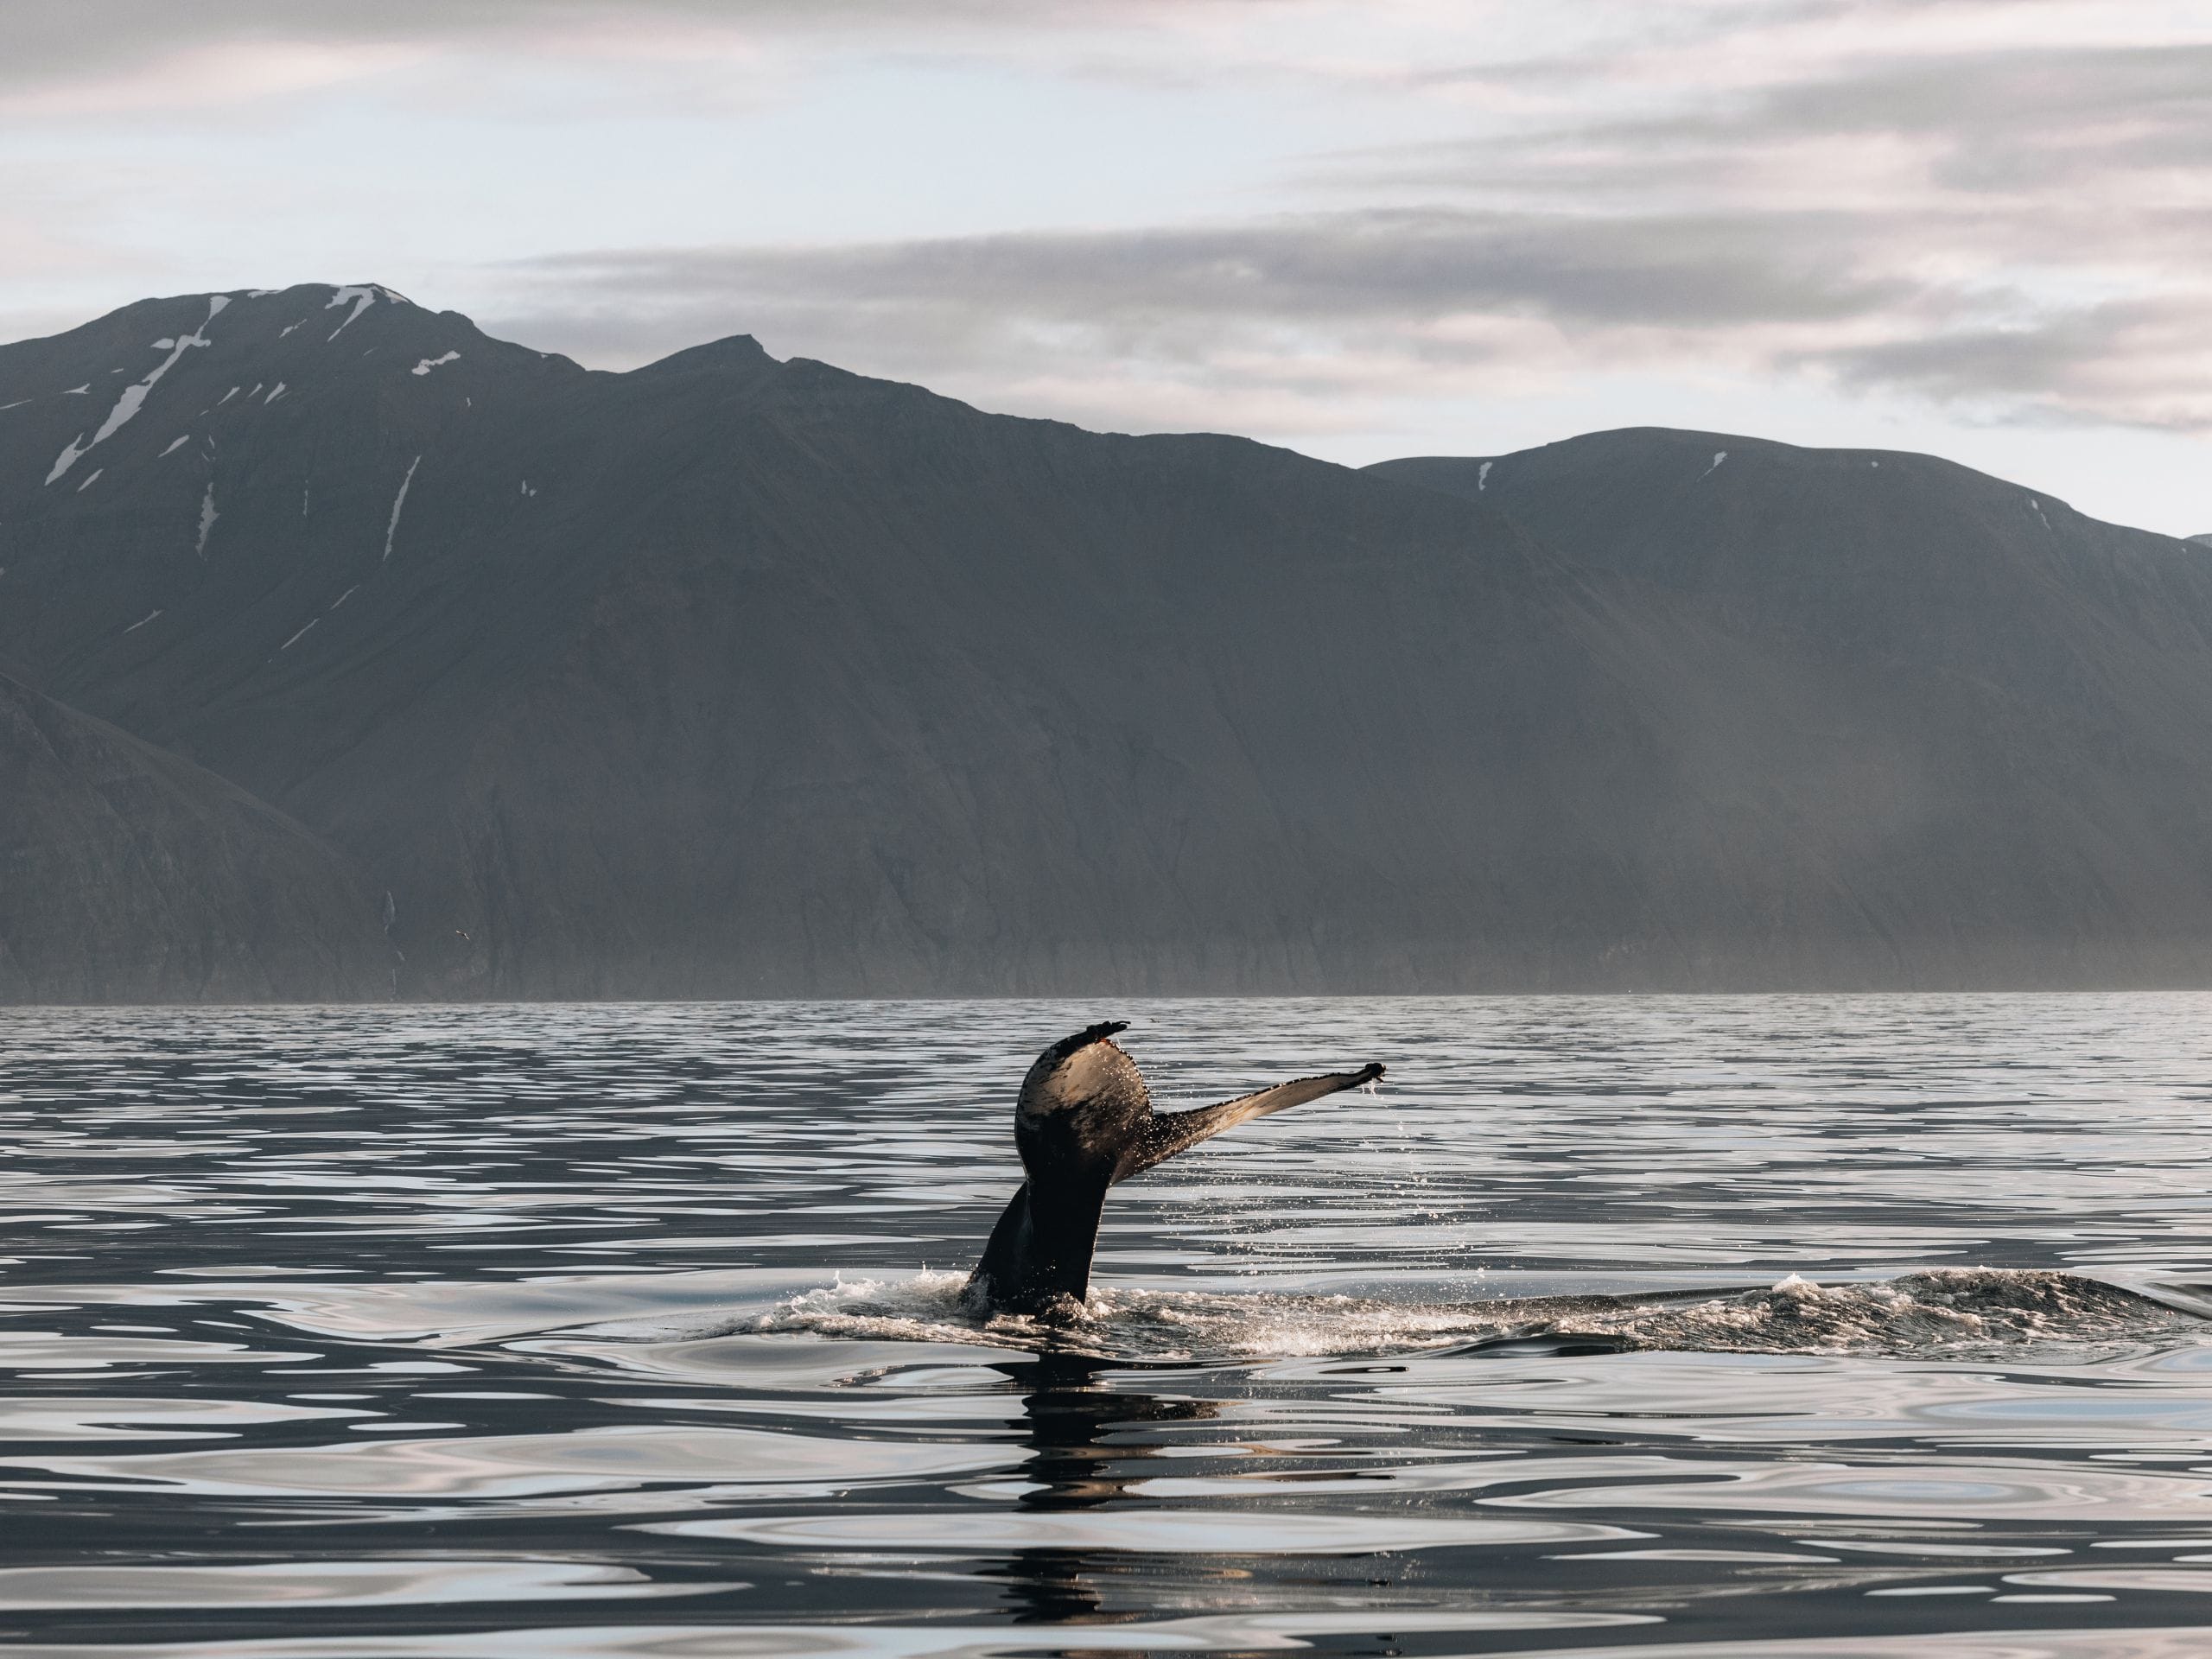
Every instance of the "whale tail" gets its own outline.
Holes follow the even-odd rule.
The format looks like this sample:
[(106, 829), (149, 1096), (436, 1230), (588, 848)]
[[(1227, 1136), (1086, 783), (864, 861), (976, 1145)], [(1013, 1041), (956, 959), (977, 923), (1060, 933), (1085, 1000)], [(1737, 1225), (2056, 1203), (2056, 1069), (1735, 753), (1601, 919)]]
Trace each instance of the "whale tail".
[(1065, 1314), (1084, 1300), (1105, 1196), (1110, 1186), (1238, 1123), (1374, 1081), (1383, 1075), (1382, 1065), (1297, 1079), (1210, 1107), (1166, 1115), (1154, 1113), (1141, 1071), (1112, 1039), (1127, 1023), (1108, 1022), (1089, 1027), (1046, 1048), (1025, 1077), (1016, 1109), (1016, 1140), (1027, 1179), (1001, 1215), (962, 1298), (972, 1310)]

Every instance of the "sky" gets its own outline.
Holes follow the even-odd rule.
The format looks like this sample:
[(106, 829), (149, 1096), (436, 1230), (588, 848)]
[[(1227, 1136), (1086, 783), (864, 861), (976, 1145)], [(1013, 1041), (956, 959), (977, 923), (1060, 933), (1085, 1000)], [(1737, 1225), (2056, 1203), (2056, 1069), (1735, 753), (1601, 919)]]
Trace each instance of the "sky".
[(618, 370), (714, 337), (751, 333), (771, 352), (926, 385), (985, 408), (1122, 431), (1231, 430), (1353, 465), (1405, 454), (1494, 454), (1603, 428), (1662, 423), (1828, 445), (1929, 450), (2030, 485), (2096, 516), (2176, 534), (2212, 531), (2212, 7), (2199, 0), (76, 0), (0, 6), (0, 340), (55, 332), (149, 294), (374, 281), (524, 343)]

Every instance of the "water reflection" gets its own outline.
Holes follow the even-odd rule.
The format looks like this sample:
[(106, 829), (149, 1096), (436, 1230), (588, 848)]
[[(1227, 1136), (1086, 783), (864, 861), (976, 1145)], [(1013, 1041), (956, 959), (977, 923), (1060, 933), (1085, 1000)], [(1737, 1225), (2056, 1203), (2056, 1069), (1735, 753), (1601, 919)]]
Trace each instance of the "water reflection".
[[(1020, 1473), (1026, 1486), (1014, 1501), (1020, 1510), (1052, 1512), (1087, 1510), (1124, 1498), (1160, 1453), (1159, 1440), (1147, 1431), (1160, 1426), (1208, 1421), (1217, 1414), (1212, 1402), (1174, 1399), (1109, 1384), (1115, 1368), (1100, 1357), (1047, 1348), (1027, 1361), (996, 1366), (1022, 1394), (1022, 1421), (1030, 1458)], [(1019, 1622), (1128, 1622), (1143, 1616), (1140, 1608), (1107, 1614), (1100, 1581), (1116, 1571), (1112, 1558), (1096, 1550), (1046, 1548), (1016, 1551), (1005, 1566), (1008, 1605)]]
[(1230, 1137), (1116, 1194), (1090, 1327), (1064, 1335), (961, 1320), (953, 1294), (1009, 1183), (1006, 1105), (1026, 1049), (1101, 1012), (1039, 1004), (0, 1013), (0, 1650), (96, 1659), (386, 1659), (403, 1655), (1255, 1651), (1936, 1654), (1989, 1652), (2183, 1654), (2212, 1602), (2212, 1304), (2211, 999), (1794, 998), (1151, 1005), (1134, 1036), (1168, 1107), (1205, 1101), (1338, 1051), (1392, 1057), (1389, 1092)]

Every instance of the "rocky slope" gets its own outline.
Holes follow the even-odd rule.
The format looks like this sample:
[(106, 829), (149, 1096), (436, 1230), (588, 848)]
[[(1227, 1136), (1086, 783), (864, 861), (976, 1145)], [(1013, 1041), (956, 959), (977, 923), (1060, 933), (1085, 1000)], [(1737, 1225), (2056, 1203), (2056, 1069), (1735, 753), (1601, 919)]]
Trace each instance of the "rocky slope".
[(239, 1001), (284, 997), (353, 1001), (390, 995), (396, 963), (368, 897), (334, 853), (291, 821), (219, 779), (0, 676), (0, 1001)]
[(2200, 854), (2212, 596), (2187, 545), (2091, 524), (2014, 487), (1915, 457), (1835, 457), (1682, 433), (1605, 435), (1587, 451), (1346, 470), (1229, 437), (1123, 438), (1003, 416), (728, 340), (622, 376), (584, 372), (370, 288), (148, 301), (70, 334), (0, 351), (0, 649), (55, 696), (222, 775), (328, 840), (391, 909), (404, 991), (445, 995), (687, 995), (2145, 982), (2212, 978), (2212, 885)]
[[(143, 307), (59, 341), (0, 352), (0, 386), (33, 397), (0, 432), (0, 505), (16, 552), (1, 584), (0, 640), (65, 695), (240, 782), (332, 837), (395, 902), (395, 932), (419, 989), (527, 995), (1258, 988), (1446, 980), (1529, 961), (1530, 940), (1469, 933), (1486, 893), (1557, 887), (1548, 801), (1583, 786), (1573, 735), (1633, 724), (1573, 582), (1522, 533), (1445, 499), (1230, 438), (1122, 439), (998, 416), (728, 340), (624, 376), (585, 374), (379, 295), (354, 312), (326, 289)], [(130, 385), (189, 331), (214, 343), (185, 349), (129, 422), (97, 444), (102, 411), (70, 389), (115, 359)]]
[(1643, 429), (1602, 433), (1498, 458), (1407, 460), (1369, 469), (1508, 514), (1584, 571), (1595, 593), (1677, 640), (1648, 711), (1677, 787), (1670, 802), (1621, 801), (1645, 822), (1628, 878), (1698, 982), (1735, 982), (1738, 963), (1764, 961), (1787, 983), (2031, 985), (2202, 982), (2212, 969), (2212, 561), (2192, 543), (2089, 520), (2057, 500), (1928, 456), (1890, 452), (1808, 449), (1722, 435)]

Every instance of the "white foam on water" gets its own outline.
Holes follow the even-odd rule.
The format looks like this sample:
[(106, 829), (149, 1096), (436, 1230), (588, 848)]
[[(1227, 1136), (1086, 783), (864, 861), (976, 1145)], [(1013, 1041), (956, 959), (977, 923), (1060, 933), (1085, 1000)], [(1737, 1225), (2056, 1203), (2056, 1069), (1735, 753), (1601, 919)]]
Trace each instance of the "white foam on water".
[(1064, 1322), (1006, 1314), (978, 1320), (960, 1306), (965, 1273), (925, 1272), (909, 1278), (846, 1280), (790, 1297), (768, 1312), (683, 1333), (692, 1336), (793, 1332), (864, 1339), (1058, 1348), (1122, 1359), (1284, 1358), (1504, 1344), (1721, 1352), (1884, 1355), (1956, 1358), (2018, 1355), (2022, 1349), (2129, 1346), (2171, 1340), (2212, 1342), (2212, 1322), (2114, 1286), (2056, 1271), (1938, 1268), (1878, 1282), (1823, 1286), (1791, 1274), (1770, 1288), (1683, 1294), (1519, 1298), (1438, 1305), (1353, 1296), (1178, 1290), (1119, 1286), (1095, 1287), (1079, 1319)]

